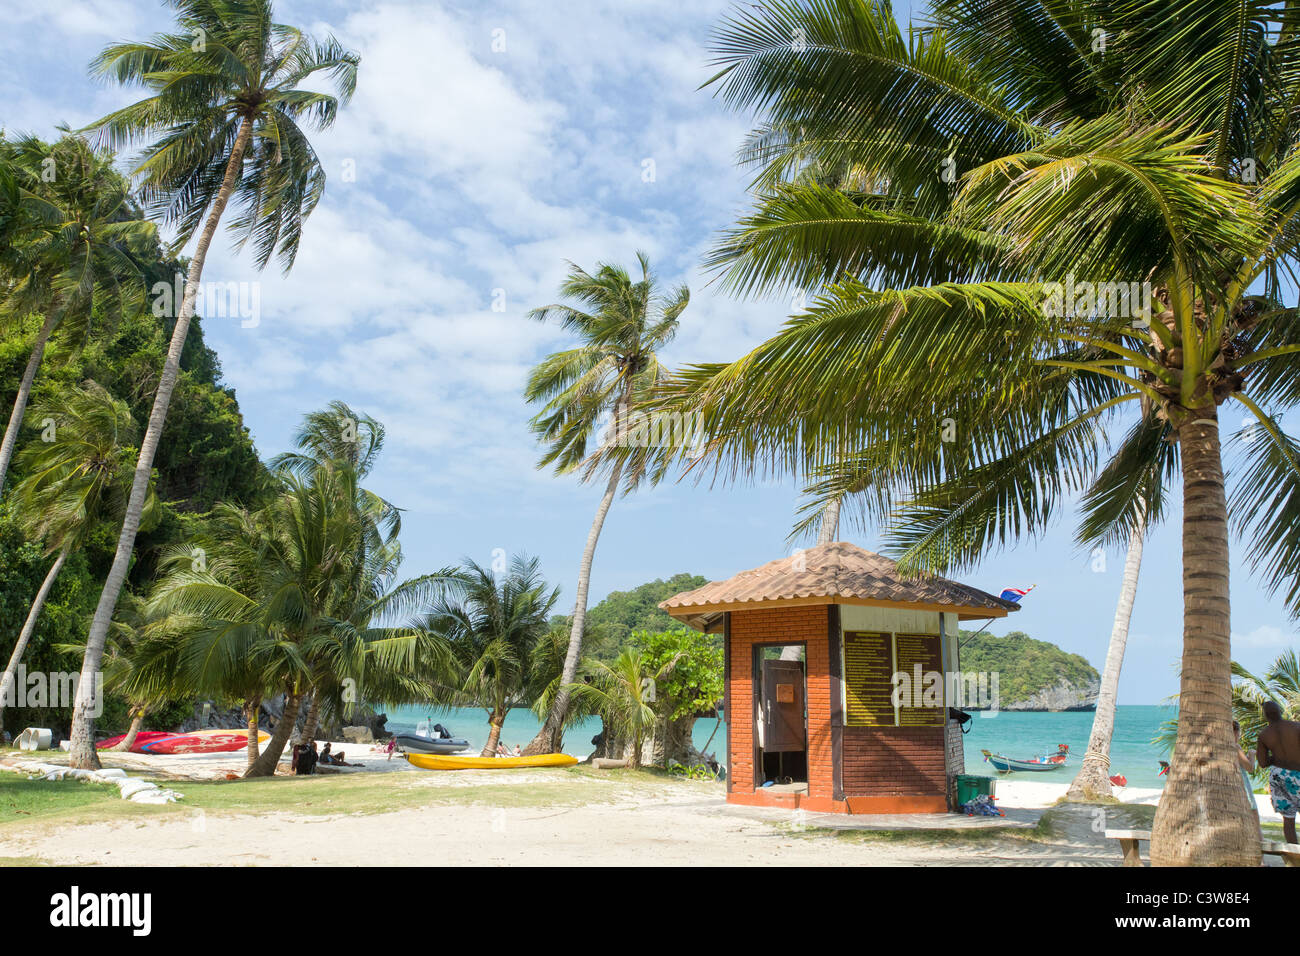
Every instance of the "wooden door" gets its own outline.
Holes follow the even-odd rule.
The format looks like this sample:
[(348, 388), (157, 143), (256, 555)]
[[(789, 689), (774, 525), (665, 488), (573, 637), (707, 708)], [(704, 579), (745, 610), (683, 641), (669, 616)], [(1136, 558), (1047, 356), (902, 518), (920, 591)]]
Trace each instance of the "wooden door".
[(763, 750), (769, 753), (806, 750), (806, 737), (803, 663), (799, 661), (762, 660), (762, 718), (764, 722)]

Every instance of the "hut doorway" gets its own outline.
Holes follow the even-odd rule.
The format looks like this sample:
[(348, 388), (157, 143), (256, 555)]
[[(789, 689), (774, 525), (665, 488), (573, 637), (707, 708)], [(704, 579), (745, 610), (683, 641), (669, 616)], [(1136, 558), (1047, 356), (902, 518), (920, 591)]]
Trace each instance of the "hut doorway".
[(755, 726), (756, 733), (755, 786), (778, 791), (807, 792), (807, 731), (805, 646), (801, 644), (761, 645), (755, 647), (755, 678), (754, 699), (756, 703)]

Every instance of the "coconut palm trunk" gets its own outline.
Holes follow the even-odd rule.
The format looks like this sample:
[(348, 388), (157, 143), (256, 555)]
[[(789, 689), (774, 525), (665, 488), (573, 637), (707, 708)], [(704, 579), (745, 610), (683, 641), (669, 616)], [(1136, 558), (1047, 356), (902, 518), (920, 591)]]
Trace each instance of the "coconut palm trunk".
[(505, 717), (505, 711), (500, 707), (496, 707), (489, 716), (489, 723), (490, 729), (488, 739), (480, 755), (482, 757), (489, 757), (494, 755), (499, 741)]
[(226, 167), (222, 185), (209, 213), (188, 270), (185, 290), (140, 451), (116, 552), (92, 621), (78, 687), (71, 732), (70, 766), (82, 769), (98, 769), (100, 765), (93, 744), (93, 716), (96, 679), (117, 601), (126, 579), (149, 487), (154, 459), (180, 369), (180, 359), (184, 347), (207, 254), (228, 200), (238, 181), (245, 152), (252, 138), (253, 119), (246, 117), (241, 124)]
[(303, 742), (310, 743), (315, 737), (319, 723), (320, 701), (318, 693), (312, 693), (302, 735)]
[(1141, 507), (1139, 520), (1131, 532), (1124, 569), (1120, 597), (1117, 605), (1087, 750), (1081, 767), (1067, 793), (1067, 800), (1086, 802), (1112, 797), (1112, 790), (1109, 775), (1109, 752), (1114, 729), (1118, 684), (1124, 657), (1143, 553), (1146, 509)]
[(247, 778), (270, 776), (274, 775), (281, 756), (295, 728), (302, 697), (301, 693), (290, 691), (286, 696), (284, 711), (274, 730), (266, 748), (249, 766), (243, 776)]
[(570, 695), (569, 687), (575, 680), (581, 651), (591, 572), (596, 548), (603, 525), (617, 490), (622, 471), (621, 465), (616, 465), (612, 470), (589, 532), (580, 566), (571, 631), (559, 686), (546, 720), (536, 736), (523, 751), (525, 755), (560, 752), (563, 742), (563, 724), (568, 710)]
[(1155, 815), (1151, 843), (1152, 865), (1219, 865), (1258, 866), (1261, 856), (1259, 834), (1237, 768), (1238, 745), (1232, 729), (1229, 591), (1229, 556), (1224, 485), (1217, 408), (1211, 406), (1193, 411), (1178, 427), (1183, 485), (1183, 536), (1184, 647), (1181, 665), (1178, 730), (1169, 776)]
[(18, 665), (34, 631), (35, 627), (54, 582), (62, 569), (71, 549), (65, 546), (58, 554), (43, 580), (33, 601), (8, 664), (0, 680), (0, 728), (3, 728), (3, 710), (14, 683)]
[(823, 511), (819, 529), (817, 545), (822, 545), (832, 543), (837, 540), (841, 505), (841, 498), (835, 498), (828, 503)]
[(0, 448), (0, 490), (3, 490), (4, 480), (17, 443), (17, 438), (35, 378), (40, 366), (46, 346), (58, 322), (56, 315), (52, 310), (46, 317), (39, 332), (23, 374), (10, 418)]
[(250, 770), (257, 761), (259, 754), (259, 713), (261, 705), (261, 696), (256, 696), (246, 701), (244, 707), (244, 715), (246, 720), (247, 734), (247, 766)]
[(147, 706), (143, 704), (136, 704), (131, 706), (131, 721), (127, 733), (121, 742), (110, 749), (114, 751), (129, 752), (134, 745), (141, 728), (147, 712)]

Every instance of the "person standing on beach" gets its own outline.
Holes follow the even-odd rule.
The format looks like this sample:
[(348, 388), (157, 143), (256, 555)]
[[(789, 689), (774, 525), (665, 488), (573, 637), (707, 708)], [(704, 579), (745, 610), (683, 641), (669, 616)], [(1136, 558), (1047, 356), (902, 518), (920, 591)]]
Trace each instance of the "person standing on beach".
[(1273, 809), (1283, 817), (1283, 825), (1286, 843), (1297, 844), (1295, 817), (1300, 805), (1300, 722), (1284, 720), (1281, 707), (1271, 699), (1262, 704), (1262, 712), (1269, 725), (1260, 732), (1258, 739), (1257, 756), (1260, 767), (1270, 767), (1270, 793)]

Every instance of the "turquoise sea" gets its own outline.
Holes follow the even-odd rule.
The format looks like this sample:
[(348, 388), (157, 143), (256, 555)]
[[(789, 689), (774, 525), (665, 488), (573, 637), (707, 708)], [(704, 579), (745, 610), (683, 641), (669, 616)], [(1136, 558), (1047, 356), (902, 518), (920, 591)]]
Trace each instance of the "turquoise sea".
[[(990, 765), (982, 761), (981, 748), (1022, 759), (1053, 751), (1059, 743), (1069, 744), (1072, 757), (1063, 770), (1040, 774), (1019, 774), (1016, 778), (1068, 783), (1085, 752), (1093, 718), (1092, 712), (1032, 713), (1003, 711), (994, 716), (974, 715), (963, 738), (967, 773), (995, 775)], [(1166, 756), (1152, 742), (1162, 721), (1176, 713), (1173, 707), (1158, 705), (1119, 705), (1111, 751), (1111, 771), (1124, 774), (1132, 787), (1161, 787), (1158, 762)], [(413, 731), (419, 721), (431, 715), (479, 750), (487, 738), (487, 716), (483, 710), (467, 708), (437, 711), (402, 706), (388, 711), (389, 731)], [(528, 744), (541, 724), (526, 708), (509, 712), (501, 737), (508, 747)], [(600, 720), (592, 719), (571, 726), (565, 737), (565, 751), (584, 758), (592, 752), (591, 738), (600, 731)], [(694, 728), (695, 746), (725, 757), (725, 726), (719, 729), (715, 719), (699, 719)]]

